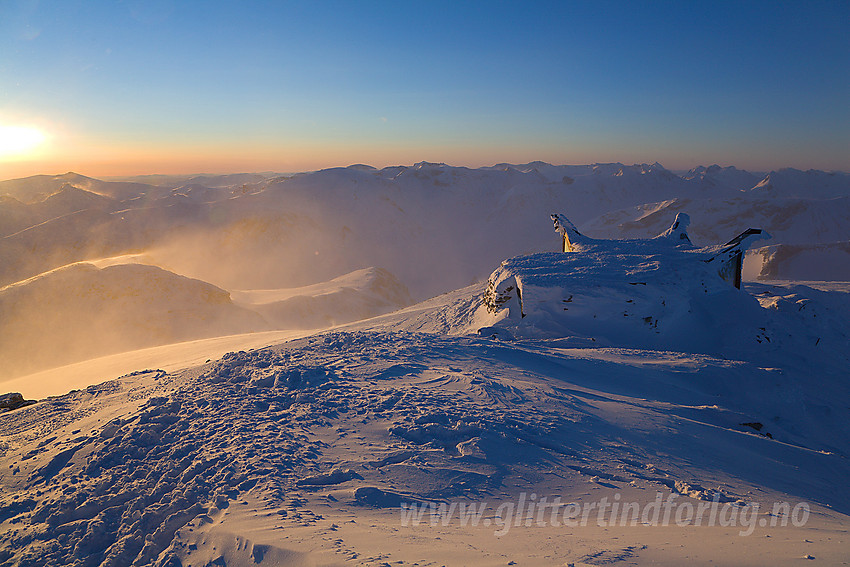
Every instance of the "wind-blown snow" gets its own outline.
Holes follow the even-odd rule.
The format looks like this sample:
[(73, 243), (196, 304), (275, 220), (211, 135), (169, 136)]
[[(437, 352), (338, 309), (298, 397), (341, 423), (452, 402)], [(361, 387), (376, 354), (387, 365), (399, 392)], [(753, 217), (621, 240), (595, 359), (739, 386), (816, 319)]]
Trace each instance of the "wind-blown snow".
[[(0, 565), (463, 565), (649, 563), (796, 564), (806, 556), (831, 565), (845, 561), (850, 497), (840, 488), (850, 475), (849, 289), (838, 283), (757, 282), (735, 289), (708, 260), (725, 242), (749, 226), (766, 228), (775, 238), (756, 252), (773, 277), (813, 270), (810, 252), (835, 258), (848, 237), (840, 213), (849, 195), (845, 175), (784, 170), (764, 175), (713, 166), (679, 176), (658, 165), (555, 166), (539, 162), (474, 169), (424, 163), (381, 169), (357, 165), (284, 178), (180, 179), (171, 184), (107, 183), (70, 174), (0, 183), (0, 255), (0, 326), (7, 330), (0, 348), (31, 349), (33, 364), (63, 353), (58, 340), (89, 339), (87, 320), (117, 336), (144, 320), (163, 332), (163, 341), (188, 340), (50, 370), (13, 382), (27, 399), (29, 383), (59, 395), (63, 376), (77, 389), (0, 415)], [(761, 504), (747, 537), (739, 534), (748, 527), (600, 526), (569, 528), (518, 522), (496, 538), (502, 506), (547, 496), (587, 505), (608, 497), (650, 505), (659, 491), (693, 507), (714, 502), (739, 511)], [(480, 505), (486, 525), (401, 525), (400, 504)], [(626, 240), (573, 238), (575, 251), (564, 254), (548, 219), (552, 210), (565, 212), (582, 231)], [(371, 316), (330, 330), (233, 334), (235, 324), (328, 323)], [(772, 528), (770, 506), (774, 502), (807, 503), (813, 514), (804, 527)], [(22, 339), (9, 314), (37, 312), (43, 306), (39, 335)], [(681, 238), (685, 224), (654, 240), (637, 240), (666, 229), (674, 212), (690, 213), (693, 245)], [(410, 301), (405, 286), (415, 299), (432, 299), (388, 313)]]
[[(589, 347), (585, 337), (505, 339), (411, 332), (428, 318), (437, 326), (448, 317), (463, 325), (474, 288), (393, 314), (265, 349), (237, 352), (183, 372), (143, 371), (0, 416), (0, 465), (3, 559), (21, 565), (61, 565), (79, 562), (98, 565), (245, 564), (296, 565), (312, 562), (421, 562), (452, 552), (465, 564), (492, 564), (502, 557), (525, 558), (533, 564), (576, 561), (605, 549), (612, 555), (631, 548), (634, 557), (660, 552), (671, 564), (684, 559), (669, 530), (657, 541), (651, 528), (625, 529), (616, 540), (593, 531), (572, 534), (569, 548), (557, 544), (565, 532), (521, 527), (502, 539), (441, 527), (442, 538), (477, 542), (474, 556), (439, 541), (435, 532), (408, 532), (397, 524), (399, 503), (436, 501), (489, 502), (485, 515), (493, 519), (498, 503), (515, 501), (523, 491), (589, 501), (621, 492), (638, 501), (651, 502), (657, 490), (672, 491), (685, 500), (752, 503), (806, 499), (819, 518), (798, 535), (792, 551), (763, 545), (764, 536), (778, 532), (757, 527), (751, 539), (735, 539), (735, 548), (756, 550), (776, 564), (798, 559), (804, 550), (828, 561), (840, 557), (844, 545), (825, 539), (836, 526), (845, 526), (850, 503), (837, 487), (848, 475), (847, 387), (845, 368), (825, 360), (803, 369), (794, 351), (773, 348), (769, 367), (757, 361), (663, 350)], [(796, 307), (810, 288), (779, 289), (761, 284), (753, 291), (789, 319), (766, 331), (802, 327)], [(700, 532), (717, 543), (700, 557), (727, 557), (728, 538), (738, 538), (738, 527), (729, 532)], [(387, 545), (382, 530), (392, 530), (399, 545)], [(550, 255), (527, 258), (545, 268)], [(703, 339), (723, 332), (722, 328), (705, 329)], [(519, 546), (520, 541), (536, 541), (531, 550)], [(819, 331), (814, 320), (803, 328)]]
[(368, 268), (338, 277), (329, 281), (302, 287), (270, 290), (235, 290), (230, 293), (236, 304), (243, 305), (263, 315), (265, 319), (278, 328), (311, 328), (326, 327), (371, 317), (409, 306), (412, 302), (406, 287), (387, 271), (379, 268)]
[(372, 317), (407, 306), (412, 302), (406, 288), (384, 269), (369, 268), (304, 288), (228, 292), (205, 282), (180, 276), (148, 264), (152, 261), (148, 255), (134, 254), (74, 264), (53, 270), (0, 289), (0, 381), (49, 368), (114, 353), (197, 339), (276, 329), (315, 329)]
[[(660, 218), (667, 219), (670, 211), (689, 213), (700, 228), (693, 235), (701, 243), (724, 241), (737, 234), (742, 224), (759, 225), (775, 235), (778, 244), (818, 243), (848, 240), (842, 211), (850, 192), (847, 174), (782, 170), (763, 177), (738, 170), (712, 167), (679, 176), (658, 165), (601, 164), (582, 166), (555, 166), (540, 162), (473, 169), (425, 163), (379, 169), (355, 166), (226, 186), (206, 187), (202, 178), (171, 187), (94, 180), (73, 174), (0, 182), (0, 191), (31, 204), (4, 200), (0, 213), (0, 260), (4, 261), (0, 283), (11, 283), (72, 262), (147, 251), (161, 267), (229, 289), (276, 289), (309, 285), (374, 265), (395, 274), (417, 300), (483, 280), (494, 264), (504, 258), (553, 248), (551, 234), (541, 220), (553, 210), (565, 211), (581, 229), (594, 236), (635, 237), (657, 234), (658, 225), (631, 227), (626, 223), (645, 217), (647, 204), (669, 202)], [(48, 197), (68, 185), (109, 200), (96, 207), (83, 194), (59, 208), (38, 212)], [(589, 220), (625, 207), (642, 207), (635, 213), (620, 213), (616, 218), (584, 227)], [(278, 261), (262, 261), (257, 250)]]
[(85, 262), (54, 270), (0, 289), (0, 365), (4, 379), (101, 355), (196, 338), (270, 329), (268, 324), (257, 314), (233, 304), (227, 292), (204, 282), (183, 277), (153, 266), (137, 264), (121, 264), (98, 268)]

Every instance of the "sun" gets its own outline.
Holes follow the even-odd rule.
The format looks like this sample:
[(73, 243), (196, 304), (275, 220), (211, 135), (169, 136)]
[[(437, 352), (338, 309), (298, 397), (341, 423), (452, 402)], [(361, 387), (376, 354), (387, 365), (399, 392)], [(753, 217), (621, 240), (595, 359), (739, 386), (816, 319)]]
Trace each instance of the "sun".
[(0, 160), (14, 158), (25, 157), (38, 149), (43, 144), (46, 139), (46, 134), (41, 130), (37, 128), (29, 126), (17, 126), (0, 124)]

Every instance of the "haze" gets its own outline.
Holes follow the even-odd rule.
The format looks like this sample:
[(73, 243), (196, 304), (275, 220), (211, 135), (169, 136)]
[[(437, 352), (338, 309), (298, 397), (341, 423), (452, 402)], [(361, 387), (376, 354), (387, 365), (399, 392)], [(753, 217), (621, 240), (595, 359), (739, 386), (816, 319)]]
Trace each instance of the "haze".
[(0, 565), (5, 566), (120, 566), (494, 565), (836, 565), (846, 563), (850, 515), (850, 382), (850, 4), (846, 2), (404, 2), (131, 0), (111, 1), (0, 0)]

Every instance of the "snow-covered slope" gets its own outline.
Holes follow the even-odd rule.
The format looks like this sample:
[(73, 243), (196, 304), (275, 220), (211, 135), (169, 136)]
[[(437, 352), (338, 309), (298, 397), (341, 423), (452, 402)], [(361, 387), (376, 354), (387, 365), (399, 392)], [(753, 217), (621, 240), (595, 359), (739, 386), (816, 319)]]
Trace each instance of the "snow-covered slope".
[[(556, 248), (544, 220), (552, 210), (562, 210), (591, 235), (631, 237), (657, 233), (651, 213), (656, 210), (689, 212), (701, 230), (693, 236), (711, 243), (737, 234), (742, 224), (758, 224), (775, 233), (776, 243), (807, 244), (848, 240), (844, 220), (850, 186), (847, 174), (782, 170), (761, 176), (732, 168), (698, 168), (680, 177), (658, 164), (557, 166), (540, 162), (475, 169), (423, 162), (413, 165), (377, 169), (361, 165), (264, 180), (245, 176), (189, 179), (174, 187), (98, 181), (78, 175), (44, 176), (0, 183), (0, 194), (7, 193), (31, 204), (0, 201), (0, 261), (0, 284), (7, 284), (76, 261), (141, 251), (150, 252), (161, 267), (229, 289), (274, 289), (310, 285), (370, 266), (381, 266), (397, 276), (417, 300), (483, 280), (496, 262), (506, 257)], [(78, 199), (50, 218), (36, 215), (34, 208), (67, 184), (115, 200), (106, 208)], [(619, 212), (587, 225), (590, 220), (615, 210)], [(36, 226), (21, 227), (31, 217)]]
[(773, 236), (775, 244), (760, 252), (760, 257), (749, 254), (747, 272), (750, 277), (815, 280), (850, 280), (850, 263), (840, 244), (850, 239), (850, 197), (848, 193), (850, 178), (846, 174), (788, 170), (771, 173), (751, 190), (724, 197), (713, 196), (702, 198), (681, 197), (610, 211), (584, 224), (583, 230), (593, 236), (623, 238), (648, 237), (661, 231), (671, 216), (679, 212), (686, 212), (694, 219), (693, 240), (700, 243), (717, 242), (730, 238), (745, 225), (763, 227)]
[(153, 266), (137, 264), (122, 264), (98, 268), (91, 264), (83, 263), (67, 266), (0, 289), (0, 380), (58, 365), (112, 353), (183, 340), (269, 329), (267, 323), (257, 314), (233, 304), (227, 292), (204, 282), (183, 277)]
[[(211, 260), (225, 251), (227, 265), (239, 268), (233, 271), (243, 277), (253, 259), (250, 251), (260, 248), (283, 260), (280, 265), (294, 268), (283, 272), (271, 266), (250, 270), (253, 280), (248, 287), (265, 287), (282, 280), (288, 287), (313, 283), (294, 279), (293, 274), (313, 274), (315, 279), (326, 280), (345, 270), (353, 270), (368, 265), (379, 265), (396, 274), (418, 299), (482, 280), (502, 257), (554, 248), (552, 236), (544, 220), (552, 210), (566, 210), (578, 223), (615, 207), (665, 198), (712, 194), (705, 184), (684, 179), (659, 166), (610, 164), (587, 166), (555, 166), (539, 163), (472, 170), (439, 164), (422, 163), (379, 170), (366, 167), (337, 168), (270, 182), (264, 191), (220, 204), (219, 218), (241, 218), (245, 220), (188, 242), (200, 253), (187, 257), (179, 252), (187, 246), (175, 243), (162, 253), (181, 267), (178, 271), (230, 288), (239, 288), (233, 274), (222, 273)], [(215, 243), (207, 254), (203, 242)]]
[(682, 176), (685, 180), (697, 181), (712, 189), (713, 192), (726, 192), (733, 194), (754, 186), (762, 179), (765, 175), (738, 169), (734, 166), (722, 167), (715, 164), (708, 167), (700, 166), (690, 170)]
[(40, 175), (24, 178), (0, 181), (0, 195), (8, 195), (24, 202), (35, 202), (40, 201), (59, 191), (67, 184), (94, 193), (119, 200), (123, 200), (142, 195), (159, 195), (165, 193), (167, 189), (141, 183), (104, 181), (88, 177), (73, 172), (69, 172), (61, 175)]
[(271, 290), (236, 290), (231, 292), (234, 302), (259, 313), (276, 328), (313, 328), (326, 327), (372, 317), (408, 306), (412, 301), (406, 287), (387, 271), (379, 268), (366, 268), (333, 279), (329, 281), (302, 287)]
[(316, 329), (375, 316), (405, 307), (412, 303), (406, 288), (391, 273), (379, 268), (367, 268), (307, 287), (272, 290), (245, 290), (229, 292), (202, 281), (184, 277), (151, 265), (152, 257), (142, 254), (106, 258), (68, 265), (0, 289), (0, 381), (47, 368), (112, 353), (189, 340), (276, 329)]
[(774, 280), (819, 281), (850, 281), (850, 241), (815, 244), (779, 244), (755, 249), (748, 255), (747, 264), (753, 279)]
[[(564, 211), (592, 236), (641, 237), (661, 232), (675, 212), (688, 212), (694, 220), (692, 237), (696, 243), (724, 242), (748, 226), (761, 226), (774, 236), (764, 274), (778, 277), (845, 278), (850, 269), (840, 244), (826, 245), (848, 241), (850, 187), (847, 174), (782, 170), (765, 175), (711, 165), (678, 176), (658, 164), (604, 164), (561, 166), (539, 162), (474, 169), (424, 162), (380, 169), (362, 165), (273, 178), (246, 175), (172, 179), (172, 185), (101, 181), (76, 174), (41, 176), (0, 183), (0, 191), (17, 197), (0, 197), (0, 286), (10, 285), (83, 260), (105, 268), (110, 258), (145, 258), (137, 261), (226, 290), (274, 290), (304, 288), (296, 296), (269, 302), (250, 292), (239, 296), (274, 325), (309, 327), (369, 316), (406, 304), (399, 287), (406, 287), (414, 301), (483, 281), (504, 258), (560, 249), (546, 219), (552, 211)], [(343, 283), (322, 283), (377, 265), (398, 279), (376, 291)], [(198, 332), (179, 335), (181, 340), (201, 338), (211, 331), (233, 333), (239, 329), (196, 326)], [(761, 272), (761, 257), (750, 256), (747, 273)], [(40, 353), (27, 367), (45, 364), (55, 355)], [(15, 307), (33, 313), (37, 304)], [(73, 335), (74, 324), (63, 327)], [(91, 354), (108, 352), (98, 347)]]
[(787, 198), (791, 197), (815, 199), (827, 199), (847, 195), (847, 188), (850, 183), (850, 174), (839, 172), (827, 172), (815, 170), (803, 171), (791, 168), (785, 168), (778, 171), (773, 171), (768, 174), (748, 192), (755, 194), (765, 195), (775, 198)]
[[(694, 219), (692, 237), (697, 244), (726, 241), (747, 226), (760, 226), (774, 235), (767, 255), (749, 256), (747, 274), (810, 279), (847, 279), (850, 267), (839, 243), (850, 239), (846, 219), (850, 217), (850, 185), (847, 174), (782, 170), (764, 175), (719, 166), (701, 167), (679, 176), (657, 164), (560, 166), (538, 162), (473, 169), (424, 162), (380, 169), (360, 165), (276, 178), (246, 175), (172, 179), (173, 185), (101, 181), (72, 173), (0, 182), (0, 192), (17, 197), (0, 197), (0, 286), (13, 284), (78, 261), (103, 262), (116, 257), (144, 257), (141, 262), (227, 290), (271, 290), (309, 288), (286, 300), (264, 301), (256, 293), (239, 295), (274, 326), (314, 327), (369, 316), (409, 303), (399, 290), (404, 285), (416, 301), (484, 280), (503, 258), (559, 249), (546, 219), (552, 211), (565, 211), (591, 236), (646, 237), (662, 231), (676, 212), (687, 212)], [(370, 266), (380, 266), (399, 279), (378, 293), (344, 283), (322, 284)], [(72, 359), (43, 352), (26, 364), (28, 369)], [(209, 335), (211, 328), (195, 326), (198, 333), (180, 334), (185, 341)], [(35, 305), (16, 308), (28, 312), (39, 310)], [(92, 355), (110, 351), (91, 347)], [(245, 330), (216, 328), (215, 333)], [(75, 324), (63, 327), (73, 335)], [(50, 336), (64, 331), (51, 327)]]
[(38, 220), (38, 216), (31, 208), (12, 197), (8, 196), (0, 196), (0, 228), (0, 237), (17, 232), (35, 224)]
[[(727, 318), (765, 311), (764, 340), (721, 355), (691, 352), (683, 341), (649, 347), (622, 334), (616, 346), (599, 347), (583, 327), (568, 335), (517, 332), (541, 321), (539, 308), (514, 325), (512, 339), (502, 333), (471, 334), (486, 285), (471, 286), (391, 314), (270, 347), (239, 352), (181, 371), (146, 370), (0, 415), (0, 562), (11, 565), (412, 565), (597, 564), (623, 561), (638, 564), (795, 565), (808, 556), (829, 565), (845, 561), (850, 504), (846, 491), (836, 490), (850, 473), (850, 417), (846, 354), (814, 355), (808, 342), (818, 335), (825, 350), (847, 340), (848, 291), (759, 284), (741, 292), (704, 270), (665, 270), (670, 264), (657, 241), (627, 254), (598, 242), (571, 264), (559, 264), (554, 254), (540, 254), (506, 263), (540, 275), (560, 295), (534, 299), (561, 309), (563, 292), (581, 282), (585, 291), (598, 285), (600, 305), (625, 299), (612, 292), (640, 276), (640, 296), (665, 296), (667, 280), (680, 284), (676, 304), (709, 302), (714, 312), (680, 310), (677, 315), (695, 324), (693, 341), (724, 345)], [(782, 502), (798, 514), (781, 526)], [(741, 296), (731, 304), (722, 290)]]
[(826, 199), (770, 198), (747, 196), (728, 200), (678, 198), (609, 212), (585, 224), (581, 228), (589, 235), (613, 238), (647, 238), (659, 233), (669, 224), (669, 219), (679, 212), (685, 212), (694, 220), (691, 236), (695, 242), (704, 244), (727, 240), (739, 232), (744, 225), (764, 227), (776, 240), (788, 243), (808, 244), (825, 243), (847, 238), (849, 232), (847, 220), (850, 216), (850, 196)]

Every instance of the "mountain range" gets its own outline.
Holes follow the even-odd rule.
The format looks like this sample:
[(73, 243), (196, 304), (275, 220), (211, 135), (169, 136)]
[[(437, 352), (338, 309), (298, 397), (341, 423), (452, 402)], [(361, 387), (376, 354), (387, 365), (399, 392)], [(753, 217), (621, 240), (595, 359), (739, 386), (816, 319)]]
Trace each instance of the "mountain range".
[[(679, 211), (691, 215), (690, 237), (699, 245), (726, 242), (747, 227), (763, 228), (774, 237), (746, 257), (745, 276), (802, 280), (850, 280), (850, 227), (850, 175), (836, 172), (782, 170), (759, 174), (715, 165), (677, 174), (658, 164), (602, 164), (559, 166), (540, 162), (505, 164), (475, 169), (425, 162), (378, 169), (363, 164), (292, 175), (239, 174), (222, 176), (148, 177), (126, 181), (104, 181), (76, 174), (43, 175), (0, 182), (0, 297), (11, 297), (27, 286), (57, 286), (50, 293), (58, 297), (64, 284), (56, 274), (75, 273), (97, 281), (121, 269), (82, 269), (80, 264), (140, 264), (166, 271), (173, 281), (198, 281), (239, 299), (230, 310), (245, 309), (258, 315), (250, 329), (303, 328), (367, 317), (486, 279), (494, 265), (511, 256), (558, 249), (558, 239), (548, 219), (552, 212), (564, 213), (588, 236), (615, 238), (649, 237), (662, 231)], [(3, 320), (7, 333), (16, 333), (12, 320), (31, 320), (46, 313), (37, 302), (15, 303), (14, 318), (7, 299)], [(46, 368), (55, 357), (26, 355), (26, 366), (11, 361), (24, 351), (7, 342), (5, 376), (10, 377), (13, 368)], [(92, 341), (104, 347), (79, 354), (75, 348), (64, 349), (63, 363), (116, 351), (109, 341)], [(182, 330), (180, 338), (202, 338), (212, 332), (199, 314), (196, 328)], [(240, 315), (229, 327), (223, 314), (216, 332), (233, 333), (247, 330)], [(359, 274), (366, 279), (355, 285), (333, 284), (333, 280)], [(145, 281), (162, 272), (137, 270), (131, 278)], [(365, 292), (377, 274), (389, 284)], [(158, 324), (168, 328), (169, 309), (152, 310), (163, 315)], [(338, 300), (318, 289), (324, 286), (339, 290)], [(271, 303), (256, 299), (275, 295), (288, 298)], [(360, 306), (339, 317), (343, 303)], [(115, 342), (125, 346), (147, 346), (147, 341)], [(54, 305), (54, 317), (72, 305)], [(76, 333), (74, 326), (60, 326), (58, 332)]]

